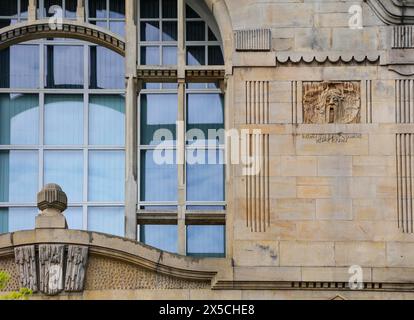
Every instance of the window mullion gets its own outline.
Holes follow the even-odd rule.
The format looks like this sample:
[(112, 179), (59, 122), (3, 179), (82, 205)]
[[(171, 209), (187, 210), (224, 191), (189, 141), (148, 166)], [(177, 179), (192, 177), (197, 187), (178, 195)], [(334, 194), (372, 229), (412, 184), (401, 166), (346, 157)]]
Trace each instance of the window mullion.
[(178, 78), (184, 79), (185, 77), (186, 56), (185, 41), (185, 35), (186, 31), (185, 24), (185, 0), (179, 0), (177, 1), (178, 5), (178, 47), (177, 51), (178, 57), (177, 61), (178, 67)]

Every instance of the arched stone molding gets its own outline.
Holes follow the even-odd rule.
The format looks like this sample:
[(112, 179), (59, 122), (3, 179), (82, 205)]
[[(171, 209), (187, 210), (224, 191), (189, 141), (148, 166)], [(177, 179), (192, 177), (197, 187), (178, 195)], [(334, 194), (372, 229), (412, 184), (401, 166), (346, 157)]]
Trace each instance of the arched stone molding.
[(125, 262), (150, 271), (161, 274), (191, 281), (212, 281), (219, 273), (223, 274), (232, 267), (228, 259), (199, 259), (170, 254), (131, 240), (104, 234), (82, 231), (62, 229), (38, 229), (36, 230), (24, 231), (0, 235), (0, 260), (14, 255), (14, 248), (24, 246), (46, 244), (67, 244), (88, 247), (91, 254), (114, 260)]
[(70, 38), (82, 40), (106, 47), (107, 48), (114, 51), (123, 56), (125, 56), (125, 40), (113, 33), (97, 26), (81, 22), (64, 20), (61, 28), (51, 29), (49, 24), (49, 20), (39, 20), (32, 23), (28, 22), (16, 24), (2, 29), (0, 29), (0, 50), (1, 50), (15, 44), (37, 39), (48, 38)]
[(382, 21), (387, 24), (414, 24), (414, 0), (365, 0), (365, 1)]

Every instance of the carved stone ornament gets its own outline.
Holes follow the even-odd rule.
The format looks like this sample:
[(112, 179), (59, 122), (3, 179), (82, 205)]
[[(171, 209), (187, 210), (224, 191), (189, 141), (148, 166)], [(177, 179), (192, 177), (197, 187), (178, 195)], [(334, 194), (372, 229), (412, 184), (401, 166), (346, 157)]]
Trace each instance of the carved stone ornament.
[(84, 290), (84, 286), (88, 259), (88, 247), (84, 246), (80, 246), (56, 244), (44, 244), (37, 247), (33, 245), (15, 248), (15, 262), (19, 271), (20, 285), (23, 288), (28, 288), (35, 292), (39, 291), (46, 295), (56, 295), (64, 291), (69, 292), (80, 292)]
[(331, 123), (346, 124), (360, 123), (361, 119), (361, 105), (360, 82), (305, 82), (303, 85), (303, 99), (304, 123), (309, 124), (327, 124)]
[(14, 249), (16, 266), (17, 266), (20, 278), (20, 287), (25, 288), (31, 289), (34, 293), (38, 291), (37, 278), (36, 257), (36, 253), (35, 246), (26, 246), (22, 247), (17, 247)]

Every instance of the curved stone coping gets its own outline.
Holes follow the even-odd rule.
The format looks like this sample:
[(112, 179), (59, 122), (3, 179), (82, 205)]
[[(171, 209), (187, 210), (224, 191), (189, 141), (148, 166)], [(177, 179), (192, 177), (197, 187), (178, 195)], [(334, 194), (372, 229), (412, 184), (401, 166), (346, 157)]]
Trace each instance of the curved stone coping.
[(44, 20), (37, 20), (34, 22), (26, 22), (16, 24), (0, 29), (0, 50), (8, 47), (14, 44), (20, 43), (31, 40), (46, 38), (70, 38), (82, 40), (97, 44), (103, 46), (116, 52), (123, 56), (125, 55), (125, 40), (117, 35), (106, 29), (87, 23), (83, 23), (70, 20), (63, 20), (62, 28), (60, 29), (52, 30), (49, 25), (49, 19)]
[(0, 235), (0, 258), (14, 255), (14, 247), (39, 244), (67, 244), (88, 246), (91, 254), (96, 254), (105, 257), (123, 261), (163, 274), (190, 280), (207, 281), (213, 280), (219, 271), (223, 271), (232, 266), (230, 260), (224, 259), (200, 259), (176, 255), (161, 251), (138, 242), (119, 237), (98, 233), (74, 230), (56, 229), (40, 229), (36, 230), (24, 231)]
[(382, 21), (387, 24), (414, 24), (414, 1), (408, 0), (404, 5), (402, 0), (365, 0), (366, 2), (371, 8), (378, 17)]
[(352, 62), (361, 63), (367, 62), (371, 63), (375, 63), (380, 61), (380, 53), (348, 53), (338, 53), (334, 52), (330, 53), (321, 53), (317, 54), (313, 53), (294, 53), (290, 52), (282, 53), (277, 53), (276, 58), (277, 62), (282, 64), (287, 63), (311, 63), (315, 62), (320, 63), (326, 63), (328, 62), (333, 64), (338, 63), (348, 63)]

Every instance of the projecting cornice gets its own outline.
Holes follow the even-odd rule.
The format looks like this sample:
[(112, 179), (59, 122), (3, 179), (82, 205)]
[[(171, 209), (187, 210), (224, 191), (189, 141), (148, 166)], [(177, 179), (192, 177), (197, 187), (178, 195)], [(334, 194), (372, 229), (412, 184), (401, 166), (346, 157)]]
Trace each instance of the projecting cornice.
[(389, 24), (414, 24), (414, 0), (364, 0), (372, 9), (375, 13), (384, 23)]

